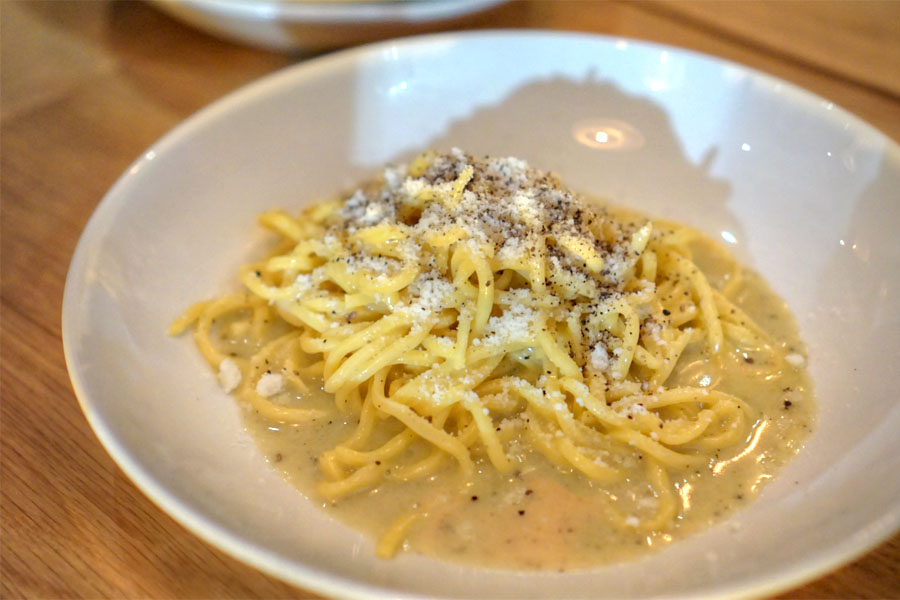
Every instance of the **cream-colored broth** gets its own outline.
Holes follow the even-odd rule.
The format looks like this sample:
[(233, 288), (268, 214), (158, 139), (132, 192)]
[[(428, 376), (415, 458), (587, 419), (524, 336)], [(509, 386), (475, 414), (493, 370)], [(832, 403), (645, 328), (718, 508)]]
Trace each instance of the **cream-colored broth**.
[[(654, 513), (656, 499), (638, 451), (624, 452), (611, 448), (610, 460), (627, 475), (616, 483), (597, 483), (572, 470), (563, 470), (521, 445), (521, 461), (513, 474), (499, 474), (485, 457), (479, 457), (475, 480), (464, 481), (452, 461), (429, 479), (405, 482), (388, 479), (376, 487), (323, 506), (341, 520), (377, 539), (394, 520), (413, 509), (428, 516), (415, 522), (404, 544), (405, 549), (447, 560), (484, 566), (517, 569), (569, 570), (633, 558), (718, 522), (757, 496), (761, 488), (798, 451), (812, 428), (815, 412), (810, 381), (804, 368), (782, 363), (777, 369), (760, 352), (728, 343), (718, 356), (709, 356), (701, 342), (687, 348), (666, 385), (708, 386), (740, 397), (757, 411), (757, 420), (745, 441), (715, 453), (708, 466), (671, 474), (681, 506), (674, 523), (649, 533), (629, 527), (621, 528), (605, 517), (609, 510), (642, 519)], [(315, 484), (320, 477), (317, 458), (350, 436), (356, 426), (322, 393), (314, 399), (329, 415), (311, 423), (289, 426), (272, 423), (247, 410), (246, 425), (271, 463), (315, 502)], [(757, 274), (747, 271), (733, 301), (756, 321), (780, 346), (802, 357), (806, 353), (786, 305)], [(719, 252), (704, 252), (700, 245), (694, 258), (715, 286), (720, 285), (727, 270)]]

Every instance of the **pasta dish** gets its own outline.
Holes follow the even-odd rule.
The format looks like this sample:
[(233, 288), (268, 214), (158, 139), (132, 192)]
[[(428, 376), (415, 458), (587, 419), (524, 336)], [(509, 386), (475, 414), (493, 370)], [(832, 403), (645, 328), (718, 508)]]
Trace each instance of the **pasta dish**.
[[(651, 546), (681, 529), (693, 503), (732, 471), (740, 474), (723, 488), (731, 501), (718, 510), (723, 514), (763, 481), (759, 464), (743, 467), (742, 456), (785, 434), (799, 441), (785, 452), (794, 453), (812, 420), (802, 345), (791, 336), (773, 336), (771, 322), (751, 317), (739, 301), (749, 294), (769, 298), (753, 274), (740, 268), (723, 249), (693, 229), (619, 212), (582, 199), (553, 176), (514, 158), (473, 157), (457, 150), (443, 154), (428, 151), (406, 165), (388, 167), (353, 193), (309, 207), (298, 215), (272, 209), (258, 219), (280, 239), (267, 256), (240, 269), (242, 291), (195, 304), (170, 326), (173, 336), (191, 328), (198, 347), (226, 390), (238, 396), (255, 420), (296, 440), (320, 440), (302, 451), (287, 448), (284, 436), (266, 453), (275, 464), (294, 454), (314, 489), (310, 493), (327, 505), (379, 506), (387, 513), (371, 520), (378, 555), (388, 557), (405, 548), (447, 556), (479, 544), (460, 511), (512, 525), (527, 523), (538, 541), (554, 537), (613, 550), (611, 556), (629, 556), (623, 547)], [(506, 566), (560, 568), (517, 549)], [(561, 524), (583, 513), (598, 522), (588, 531)], [(770, 450), (768, 462), (774, 467), (787, 459)], [(778, 318), (790, 320), (772, 294)], [(566, 559), (563, 568), (595, 561)], [(538, 496), (552, 499), (540, 513)], [(696, 521), (711, 522), (712, 508)]]

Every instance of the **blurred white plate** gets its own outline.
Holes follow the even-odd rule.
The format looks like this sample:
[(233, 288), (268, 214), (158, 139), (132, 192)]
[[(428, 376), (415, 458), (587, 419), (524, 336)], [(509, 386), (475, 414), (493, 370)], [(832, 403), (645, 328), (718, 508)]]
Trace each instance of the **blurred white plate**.
[(508, 0), (378, 0), (366, 1), (344, 0), (322, 1), (296, 0), (151, 0), (158, 8), (183, 21), (208, 32), (235, 41), (274, 50), (310, 50), (349, 45), (393, 35), (406, 35), (423, 32), (442, 23), (457, 20), (502, 4)]
[[(147, 150), (109, 191), (83, 233), (71, 265), (64, 297), (63, 328), (65, 351), (75, 391), (100, 440), (125, 471), (159, 506), (210, 543), (275, 576), (319, 592), (343, 596), (538, 597), (708, 596), (769, 594), (801, 583), (852, 559), (896, 531), (900, 522), (900, 375), (900, 200), (900, 149), (883, 135), (829, 102), (768, 76), (690, 52), (626, 40), (569, 34), (507, 32), (440, 35), (382, 43), (324, 57), (269, 76), (198, 113)], [(429, 147), (445, 149), (455, 145), (474, 153), (514, 155), (559, 173), (572, 187), (667, 218), (677, 219), (729, 240), (739, 258), (762, 272), (795, 312), (808, 345), (822, 414), (808, 446), (754, 503), (724, 523), (637, 562), (572, 573), (520, 573), (472, 569), (407, 554), (389, 562), (374, 558), (372, 542), (333, 520), (272, 471), (243, 430), (233, 400), (222, 393), (189, 338), (168, 339), (165, 328), (189, 303), (232, 287), (235, 269), (259, 238), (254, 215), (274, 205), (293, 209), (359, 181), (383, 165)]]

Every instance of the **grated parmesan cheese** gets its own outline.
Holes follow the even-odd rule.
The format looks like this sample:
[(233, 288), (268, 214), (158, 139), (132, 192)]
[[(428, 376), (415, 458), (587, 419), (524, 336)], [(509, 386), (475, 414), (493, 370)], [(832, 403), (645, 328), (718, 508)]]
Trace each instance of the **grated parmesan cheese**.
[(258, 394), (264, 397), (269, 397), (278, 393), (283, 389), (283, 379), (282, 375), (273, 373), (266, 373), (257, 381), (256, 390)]
[[(619, 415), (627, 418), (649, 413), (643, 404), (638, 402), (632, 397), (626, 397), (612, 403), (610, 407)], [(647, 396), (648, 399), (655, 399), (655, 396)]]
[(234, 391), (238, 386), (242, 379), (242, 374), (235, 361), (230, 358), (224, 358), (219, 365), (218, 379), (220, 387), (227, 393)]
[(481, 342), (488, 345), (503, 345), (526, 339), (534, 325), (536, 316), (534, 310), (521, 304), (513, 304), (507, 308), (501, 316), (490, 317), (486, 328), (487, 334)]
[(610, 358), (606, 345), (598, 342), (591, 350), (590, 359), (590, 363), (593, 368), (598, 371), (605, 371), (609, 369), (610, 365)]
[(792, 366), (799, 369), (805, 365), (805, 360), (803, 356), (797, 353), (791, 353), (785, 356), (785, 360)]

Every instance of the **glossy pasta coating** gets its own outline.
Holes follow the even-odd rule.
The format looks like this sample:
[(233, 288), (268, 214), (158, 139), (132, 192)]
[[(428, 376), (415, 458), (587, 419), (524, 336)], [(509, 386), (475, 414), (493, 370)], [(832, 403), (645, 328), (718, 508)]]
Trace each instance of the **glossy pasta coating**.
[[(715, 288), (693, 262), (690, 244), (701, 237), (695, 231), (639, 219), (616, 218), (565, 188), (556, 177), (511, 158), (473, 157), (455, 149), (447, 154), (425, 153), (407, 165), (392, 167), (348, 196), (312, 206), (296, 218), (282, 211), (264, 212), (259, 221), (282, 238), (269, 257), (243, 268), (240, 277), (246, 292), (195, 305), (171, 327), (175, 334), (193, 324), (197, 342), (207, 360), (256, 411), (275, 422), (301, 423), (322, 418), (329, 411), (312, 400), (311, 388), (322, 387), (341, 414), (359, 421), (351, 435), (319, 457), (320, 496), (329, 502), (392, 481), (421, 479), (446, 469), (457, 469), (462, 483), (487, 466), (501, 473), (512, 473), (527, 452), (538, 453), (551, 463), (599, 483), (621, 481), (639, 455), (646, 483), (644, 509), (626, 514), (610, 504), (604, 516), (618, 527), (650, 532), (666, 528), (678, 516), (679, 502), (671, 476), (708, 466), (716, 452), (745, 441), (759, 414), (739, 397), (707, 386), (666, 385), (686, 346), (699, 343), (710, 357), (719, 353), (726, 338), (776, 351), (765, 332)], [(427, 511), (420, 506), (400, 516), (382, 535), (376, 552), (391, 556)]]

